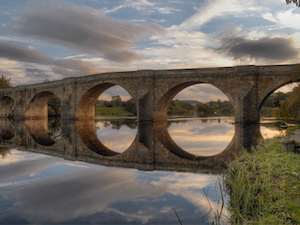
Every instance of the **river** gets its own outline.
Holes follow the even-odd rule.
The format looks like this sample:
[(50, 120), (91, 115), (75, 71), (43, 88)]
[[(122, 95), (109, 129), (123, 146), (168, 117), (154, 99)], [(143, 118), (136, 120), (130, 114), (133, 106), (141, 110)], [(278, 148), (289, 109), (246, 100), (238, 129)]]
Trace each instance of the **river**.
[[(67, 160), (61, 157), (32, 152), (24, 147), (20, 148), (18, 146), (8, 147), (7, 143), (11, 137), (9, 129), (4, 129), (7, 122), (3, 122), (1, 129), (2, 140), (0, 164), (0, 224), (180, 224), (173, 209), (175, 209), (183, 224), (205, 224), (214, 220), (214, 216), (222, 209), (222, 203), (219, 182), (221, 175), (214, 170), (203, 173), (199, 172), (159, 171), (155, 170), (151, 171), (100, 165), (79, 161)], [(174, 118), (168, 120), (168, 132), (176, 144), (186, 151), (194, 155), (209, 156), (222, 152), (230, 143), (234, 135), (233, 117), (209, 117), (207, 118)], [(95, 120), (95, 132), (98, 138), (107, 148), (119, 153), (124, 152), (133, 142), (137, 134), (137, 120), (125, 118), (109, 120), (99, 119)], [(284, 123), (272, 118), (262, 118), (260, 132), (266, 138), (284, 132)], [(61, 135), (60, 120), (49, 121), (48, 133), (55, 142), (60, 141)], [(225, 206), (222, 211), (223, 219), (228, 215), (226, 205), (230, 199), (224, 192)], [(26, 141), (28, 142), (35, 137), (31, 135)], [(14, 133), (18, 132), (15, 123)]]

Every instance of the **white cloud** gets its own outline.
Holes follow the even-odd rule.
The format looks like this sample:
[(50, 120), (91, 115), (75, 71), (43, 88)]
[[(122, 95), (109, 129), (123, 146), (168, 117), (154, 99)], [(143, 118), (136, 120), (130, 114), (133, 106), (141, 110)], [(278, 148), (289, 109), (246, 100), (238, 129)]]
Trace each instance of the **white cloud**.
[(292, 28), (298, 30), (300, 29), (300, 23), (299, 25), (300, 18), (300, 14), (294, 13), (295, 9), (289, 9), (289, 10), (281, 12), (278, 13), (276, 17), (278, 21), (278, 24), (284, 27)]
[(143, 13), (150, 14), (154, 12), (158, 12), (162, 14), (170, 14), (175, 12), (179, 12), (182, 10), (167, 6), (159, 6), (164, 2), (154, 3), (156, 2), (151, 2), (147, 0), (126, 0), (124, 3), (124, 4), (119, 5), (110, 9), (105, 8), (104, 7), (103, 12), (107, 14), (116, 12), (122, 9), (128, 8), (132, 8), (139, 11), (143, 11)]

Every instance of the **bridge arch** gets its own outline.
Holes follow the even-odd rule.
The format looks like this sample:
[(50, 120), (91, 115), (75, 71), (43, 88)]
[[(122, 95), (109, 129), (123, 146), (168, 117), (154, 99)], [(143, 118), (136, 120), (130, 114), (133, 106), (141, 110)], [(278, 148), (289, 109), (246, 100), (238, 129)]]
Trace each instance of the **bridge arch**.
[(264, 103), (273, 92), (282, 87), (286, 85), (294, 83), (296, 81), (290, 80), (283, 82), (277, 82), (273, 85), (269, 87), (266, 87), (266, 91), (265, 89), (262, 94), (258, 97), (260, 97), (259, 100), (260, 100), (259, 105), (259, 110), (260, 110)]
[(48, 108), (47, 104), (49, 100), (54, 94), (53, 92), (49, 91), (42, 91), (35, 95), (34, 96), (30, 101), (27, 107), (26, 114), (25, 112), (25, 117), (28, 119), (34, 119), (47, 118), (48, 116)]
[(234, 106), (234, 101), (230, 94), (228, 92), (224, 92), (225, 88), (219, 85), (217, 85), (212, 82), (206, 82), (195, 80), (191, 81), (188, 81), (174, 85), (174, 86), (169, 88), (167, 92), (165, 92), (156, 105), (154, 113), (154, 120), (158, 121), (159, 120), (166, 120), (167, 118), (167, 110), (172, 100), (179, 92), (188, 87), (197, 84), (208, 84), (212, 85), (217, 88), (221, 91), (226, 95), (233, 106)]
[(75, 117), (79, 119), (82, 118), (87, 118), (91, 119), (94, 118), (95, 114), (95, 104), (99, 96), (105, 91), (109, 88), (118, 85), (124, 89), (126, 91), (133, 97), (132, 93), (133, 92), (128, 90), (128, 88), (120, 82), (106, 82), (108, 83), (103, 83), (94, 85), (94, 86), (86, 91), (81, 98), (77, 106), (76, 110)]
[(2, 96), (4, 97), (1, 97), (0, 102), (1, 107), (0, 110), (0, 117), (7, 118), (12, 118), (13, 116), (14, 104), (14, 100), (10, 97), (6, 96)]

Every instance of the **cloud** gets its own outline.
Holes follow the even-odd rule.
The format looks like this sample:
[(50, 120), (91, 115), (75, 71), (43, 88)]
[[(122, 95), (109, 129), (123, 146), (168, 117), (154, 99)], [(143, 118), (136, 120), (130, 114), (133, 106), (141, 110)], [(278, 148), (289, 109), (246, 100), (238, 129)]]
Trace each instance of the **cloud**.
[(260, 9), (252, 6), (251, 1), (249, 1), (241, 3), (241, 1), (235, 0), (217, 0), (215, 1), (205, 1), (200, 8), (194, 7), (194, 8), (197, 12), (194, 14), (188, 19), (183, 22), (180, 26), (182, 28), (189, 29), (193, 29), (198, 28), (208, 22), (215, 18), (222, 17), (228, 15), (247, 17), (249, 16), (251, 12), (256, 12)]
[(116, 62), (125, 64), (136, 60), (140, 60), (142, 56), (139, 56), (130, 48), (135, 45), (134, 42), (141, 40), (150, 35), (161, 35), (166, 33), (164, 28), (154, 23), (142, 24), (138, 24), (116, 20), (106, 17), (101, 10), (81, 5), (76, 5), (72, 3), (57, 1), (53, 1), (49, 3), (42, 1), (32, 1), (32, 5), (15, 13), (16, 19), (14, 28), (7, 29), (11, 32), (15, 32), (24, 35), (29, 35), (53, 44), (77, 50), (82, 53), (95, 54), (102, 54), (105, 59)]
[(158, 4), (161, 4), (161, 2), (157, 3), (158, 2), (150, 2), (147, 0), (126, 0), (124, 3), (111, 9), (104, 8), (103, 10), (105, 14), (117, 12), (122, 9), (131, 8), (140, 11), (142, 11), (147, 14), (151, 14), (157, 12), (161, 14), (170, 14), (174, 12), (178, 12), (182, 10), (171, 7), (167, 6), (163, 7), (158, 6)]
[(26, 77), (35, 78), (40, 78), (39, 81), (51, 78), (53, 74), (50, 73), (44, 69), (39, 68), (27, 63), (33, 63), (33, 64), (50, 66), (52, 72), (62, 75), (64, 77), (77, 76), (81, 76), (85, 75), (99, 72), (96, 66), (92, 63), (87, 61), (76, 59), (69, 58), (65, 59), (56, 59), (44, 53), (37, 51), (33, 49), (24, 47), (17, 45), (0, 41), (0, 58), (4, 58), (10, 60), (26, 63), (23, 67), (25, 67), (25, 73)]
[(215, 52), (224, 54), (236, 60), (245, 59), (249, 58), (257, 61), (272, 62), (282, 62), (298, 58), (299, 54), (297, 50), (293, 45), (292, 39), (283, 38), (279, 37), (263, 37), (255, 39), (250, 39), (235, 32), (225, 32), (220, 35), (220, 47), (211, 47)]
[[(142, 197), (155, 198), (165, 193), (168, 190), (165, 184), (160, 184), (154, 187), (146, 183), (139, 183), (139, 181), (134, 179), (136, 177), (131, 174), (129, 170), (123, 170), (112, 168), (96, 167), (90, 168), (79, 168), (71, 173), (64, 174), (60, 176), (41, 178), (36, 181), (34, 185), (21, 186), (17, 187), (13, 186), (1, 193), (6, 197), (13, 199), (19, 203), (14, 206), (14, 210), (25, 219), (31, 222), (39, 223), (60, 223), (90, 216), (96, 213), (105, 212), (109, 209), (111, 204), (116, 202), (142, 198)], [(122, 191), (119, 190), (122, 186)]]
[(44, 80), (48, 79), (48, 80), (52, 78), (53, 77), (46, 72), (46, 71), (35, 67), (31, 65), (28, 65), (26, 69), (25, 70), (25, 76), (31, 78), (31, 81), (34, 80), (39, 82), (43, 82)]
[(0, 57), (12, 60), (23, 62), (28, 62), (32, 63), (45, 64), (49, 63), (49, 61), (52, 61), (52, 57), (48, 55), (29, 48), (27, 48), (20, 46), (0, 41)]
[(214, 86), (210, 84), (206, 84), (202, 83), (204, 84), (198, 84), (188, 87), (184, 89), (175, 96), (174, 99), (183, 100), (195, 100), (201, 102), (217, 101), (219, 99), (223, 101), (226, 100), (228, 101), (228, 98), (221, 90)]

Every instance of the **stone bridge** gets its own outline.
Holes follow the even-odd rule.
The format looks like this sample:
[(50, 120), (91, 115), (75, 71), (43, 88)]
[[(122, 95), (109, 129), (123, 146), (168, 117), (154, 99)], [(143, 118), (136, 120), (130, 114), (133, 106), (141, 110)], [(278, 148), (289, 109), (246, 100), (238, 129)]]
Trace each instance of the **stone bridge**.
[[(218, 167), (238, 153), (240, 147), (250, 148), (257, 138), (261, 136), (259, 130), (260, 108), (265, 99), (276, 89), (293, 81), (293, 75), (299, 65), (281, 65), (277, 66), (243, 66), (222, 68), (146, 71), (107, 73), (81, 77), (69, 78), (57, 81), (31, 85), (0, 89), (0, 116), (14, 119), (1, 119), (0, 124), (1, 147), (20, 147), (47, 154), (63, 154), (65, 158), (98, 163), (99, 159), (105, 165), (125, 164), (133, 166), (141, 163), (151, 167), (171, 168), (180, 165), (190, 168), (213, 168)], [(231, 142), (224, 151), (217, 155), (208, 157), (192, 155), (177, 146), (170, 136), (167, 129), (167, 109), (173, 97), (183, 89), (187, 87), (199, 83), (206, 83), (214, 85), (222, 91), (233, 105), (235, 112), (235, 134)], [(105, 147), (97, 138), (94, 125), (94, 105), (100, 94), (113, 85), (121, 85), (132, 97), (137, 106), (138, 130), (137, 136), (131, 146), (123, 153), (119, 154)], [(54, 94), (61, 99), (62, 113), (62, 122), (63, 138), (56, 143), (47, 135), (47, 102)]]
[(170, 70), (154, 70), (127, 72), (106, 73), (65, 79), (57, 81), (31, 85), (0, 89), (0, 117), (12, 117), (15, 119), (20, 119), (47, 118), (47, 102), (53, 95), (57, 95), (61, 101), (62, 109), (62, 119), (81, 119), (94, 117), (94, 105), (100, 94), (110, 87), (115, 85), (119, 85), (125, 89), (132, 97), (137, 106), (139, 121), (152, 121), (165, 120), (167, 117), (167, 109), (173, 97), (183, 89), (194, 84), (205, 83), (211, 84), (218, 88), (228, 97), (234, 108), (235, 112), (235, 122), (248, 123), (258, 123), (260, 118), (259, 113), (260, 108), (265, 99), (276, 89), (288, 83), (292, 82), (292, 74), (299, 65), (280, 65), (276, 66), (244, 66), (217, 68)]

